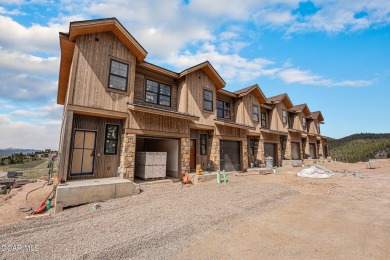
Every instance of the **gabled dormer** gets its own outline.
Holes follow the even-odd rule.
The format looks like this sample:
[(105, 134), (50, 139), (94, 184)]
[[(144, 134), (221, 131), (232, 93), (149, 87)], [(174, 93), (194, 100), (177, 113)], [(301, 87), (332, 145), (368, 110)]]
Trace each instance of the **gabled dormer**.
[(291, 110), (294, 115), (293, 118), (293, 124), (291, 129), (294, 130), (306, 132), (308, 128), (307, 119), (310, 115), (310, 111), (306, 103), (298, 105), (295, 105)]
[(272, 118), (270, 126), (270, 129), (283, 132), (287, 132), (290, 125), (291, 127), (292, 125), (292, 115), (293, 115), (292, 111), (293, 105), (289, 97), (286, 93), (268, 98), (267, 99), (267, 103), (268, 105), (273, 107), (272, 114)]
[(321, 124), (324, 124), (324, 117), (323, 117), (321, 112), (319, 111), (314, 111), (316, 112), (311, 112), (309, 118), (308, 116), (309, 120), (308, 133), (318, 135), (322, 134), (321, 133)]

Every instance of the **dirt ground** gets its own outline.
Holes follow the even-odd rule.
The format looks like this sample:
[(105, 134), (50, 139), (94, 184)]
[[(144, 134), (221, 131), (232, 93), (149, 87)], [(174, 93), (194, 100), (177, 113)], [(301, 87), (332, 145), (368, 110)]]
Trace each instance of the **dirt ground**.
[[(35, 252), (0, 250), (0, 258), (12, 259), (25, 258), (51, 259), (60, 257), (64, 259), (85, 258), (111, 259), (118, 258), (159, 259), (327, 259), (390, 259), (390, 160), (380, 160), (380, 169), (366, 169), (365, 163), (350, 164), (338, 163), (326, 163), (320, 165), (334, 171), (335, 175), (328, 179), (313, 179), (294, 176), (301, 168), (281, 168), (280, 174), (231, 176), (226, 186), (210, 182), (183, 188), (178, 184), (164, 184), (145, 186), (142, 193), (133, 197), (103, 202), (100, 210), (93, 212), (90, 204), (69, 209), (57, 215), (39, 219), (19, 222), (22, 216), (11, 221), (13, 212), (22, 204), (25, 192), (33, 187), (25, 186), (20, 193), (5, 201), (0, 201), (0, 224), (16, 223), (0, 227), (0, 245), (38, 245), (40, 249)], [(353, 171), (359, 171), (361, 178), (353, 176)], [(2, 213), (5, 208), (13, 208), (8, 210), (9, 215)], [(343, 178), (344, 169), (348, 170), (349, 174)], [(48, 192), (41, 189), (42, 195)], [(51, 187), (45, 187), (50, 192)]]
[[(250, 177), (258, 180), (285, 185), (299, 192), (288, 203), (259, 215), (252, 216), (237, 222), (229, 232), (215, 231), (200, 240), (196, 241), (187, 247), (178, 255), (178, 259), (284, 259), (390, 259), (390, 160), (378, 160), (382, 168), (374, 169), (366, 169), (366, 163), (347, 164), (343, 163), (328, 163), (321, 165), (334, 171), (336, 175), (328, 179), (312, 179), (295, 177), (294, 173), (298, 172), (300, 168), (282, 169), (281, 175), (255, 176)], [(358, 171), (361, 175), (361, 179), (353, 176), (354, 171)], [(342, 177), (345, 168), (349, 173), (346, 177)]]
[[(35, 209), (39, 207), (49, 194), (52, 190), (53, 186), (43, 185), (47, 182), (43, 181), (39, 181), (27, 184), (19, 188), (12, 189), (10, 193), (5, 195), (0, 195), (0, 226), (4, 225), (9, 224), (17, 223), (24, 220), (27, 213), (19, 211), (20, 208), (31, 207)], [(27, 205), (26, 200), (26, 196), (28, 192), (33, 190), (38, 189), (28, 195), (28, 200), (29, 206)]]

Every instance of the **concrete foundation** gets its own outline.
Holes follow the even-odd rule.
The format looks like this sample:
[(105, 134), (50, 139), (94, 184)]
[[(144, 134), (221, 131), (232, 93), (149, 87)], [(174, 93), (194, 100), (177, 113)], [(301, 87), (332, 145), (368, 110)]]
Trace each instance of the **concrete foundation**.
[(55, 211), (58, 212), (62, 210), (62, 208), (90, 203), (112, 199), (125, 197), (134, 195), (139, 193), (140, 190), (138, 185), (129, 180), (115, 177), (114, 178), (92, 179), (87, 180), (71, 181), (67, 182), (66, 185), (59, 185), (56, 190), (55, 207), (56, 207)]

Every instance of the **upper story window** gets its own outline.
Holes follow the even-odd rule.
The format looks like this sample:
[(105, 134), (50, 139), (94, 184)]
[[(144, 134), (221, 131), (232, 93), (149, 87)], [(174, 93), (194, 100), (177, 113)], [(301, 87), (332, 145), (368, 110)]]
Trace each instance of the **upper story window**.
[(294, 116), (294, 114), (293, 116), (290, 112), (288, 115), (288, 126), (289, 128), (293, 128)]
[(230, 119), (231, 118), (230, 109), (230, 103), (225, 101), (217, 100), (217, 117), (222, 118), (226, 118)]
[(164, 106), (171, 106), (171, 86), (160, 83), (150, 80), (146, 80), (146, 88), (145, 101), (149, 103), (152, 103)]
[(287, 111), (286, 110), (282, 110), (282, 120), (283, 124), (287, 124)]
[(118, 90), (126, 92), (127, 91), (128, 75), (128, 64), (123, 63), (115, 60), (111, 60), (110, 63), (109, 87), (109, 88)]
[(320, 133), (320, 123), (318, 121), (317, 126), (317, 131), (319, 135)]
[(306, 119), (304, 116), (302, 119), (302, 125), (303, 129), (306, 129)]
[(203, 109), (209, 111), (213, 111), (213, 92), (208, 90), (204, 90), (203, 93)]
[(267, 127), (266, 114), (265, 112), (261, 112), (261, 126), (263, 127)]
[(252, 107), (252, 120), (256, 122), (259, 122), (259, 111), (258, 106), (254, 105)]

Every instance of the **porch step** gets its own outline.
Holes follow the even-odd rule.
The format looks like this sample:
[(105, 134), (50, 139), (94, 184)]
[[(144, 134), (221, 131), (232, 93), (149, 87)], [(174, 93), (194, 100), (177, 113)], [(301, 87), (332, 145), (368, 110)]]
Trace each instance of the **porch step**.
[(90, 203), (131, 196), (139, 193), (140, 191), (139, 185), (129, 180), (121, 178), (116, 177), (112, 178), (92, 179), (86, 180), (70, 181), (63, 185), (58, 185), (56, 192), (56, 212), (61, 211), (64, 207), (75, 206)]
[(249, 175), (264, 175), (271, 174), (273, 173), (273, 169), (265, 168), (248, 168), (246, 174)]

